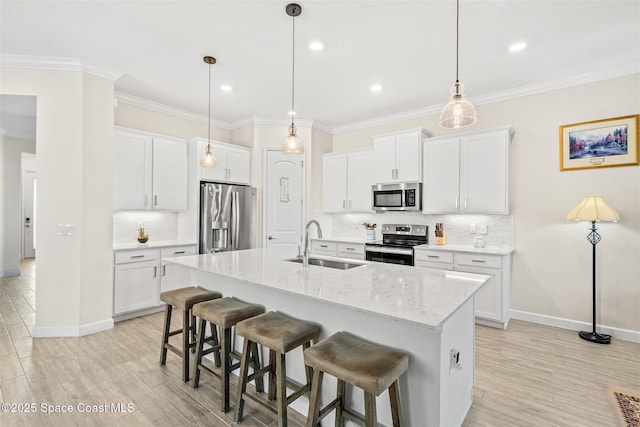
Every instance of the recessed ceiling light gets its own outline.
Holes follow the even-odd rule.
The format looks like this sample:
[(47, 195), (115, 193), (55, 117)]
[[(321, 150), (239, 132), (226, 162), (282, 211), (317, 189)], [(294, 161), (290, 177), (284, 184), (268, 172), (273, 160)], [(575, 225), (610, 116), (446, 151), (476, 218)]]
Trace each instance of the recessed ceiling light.
[(382, 86), (379, 84), (374, 84), (370, 86), (370, 91), (375, 92), (380, 92), (382, 90)]
[(309, 49), (313, 51), (320, 51), (324, 49), (324, 45), (322, 42), (316, 41), (315, 42), (311, 42), (309, 45)]
[(509, 51), (512, 52), (516, 52), (524, 50), (527, 46), (527, 43), (525, 42), (516, 42), (509, 47)]
[(232, 91), (232, 87), (229, 85), (224, 84), (220, 86), (220, 89), (223, 91), (228, 92)]

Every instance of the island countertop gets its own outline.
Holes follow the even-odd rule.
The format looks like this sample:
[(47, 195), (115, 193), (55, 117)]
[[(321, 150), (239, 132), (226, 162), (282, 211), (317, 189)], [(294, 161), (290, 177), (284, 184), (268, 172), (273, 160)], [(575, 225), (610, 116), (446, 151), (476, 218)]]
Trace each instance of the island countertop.
[[(364, 264), (348, 270), (343, 270), (311, 265), (306, 269), (301, 264), (285, 260), (296, 256), (289, 250), (260, 248), (222, 253), (165, 258), (166, 261), (201, 271), (262, 285), (277, 290), (332, 303), (362, 311), (370, 312), (415, 324), (419, 326), (436, 329), (477, 291), (490, 277), (485, 275), (364, 261), (344, 260)], [(337, 259), (313, 255), (314, 258)]]

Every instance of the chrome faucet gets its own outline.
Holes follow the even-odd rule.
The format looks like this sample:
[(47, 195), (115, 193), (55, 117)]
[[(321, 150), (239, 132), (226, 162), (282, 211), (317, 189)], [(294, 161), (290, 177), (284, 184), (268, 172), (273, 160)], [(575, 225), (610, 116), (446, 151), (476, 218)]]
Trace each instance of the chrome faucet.
[(322, 238), (322, 233), (320, 225), (317, 220), (311, 220), (306, 224), (305, 231), (305, 237), (303, 257), (303, 267), (308, 267), (309, 263), (309, 237), (308, 239), (309, 233), (309, 228), (311, 224), (316, 224), (318, 233), (318, 238)]

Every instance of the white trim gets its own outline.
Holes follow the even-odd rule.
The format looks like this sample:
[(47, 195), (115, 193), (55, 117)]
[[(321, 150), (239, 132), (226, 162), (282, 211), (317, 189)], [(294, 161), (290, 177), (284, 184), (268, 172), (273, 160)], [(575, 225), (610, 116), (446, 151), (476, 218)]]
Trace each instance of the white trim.
[(4, 130), (4, 133), (0, 132), (0, 135), (16, 138), (32, 141), (36, 141), (36, 136), (35, 132), (33, 133), (22, 132), (18, 132), (14, 130)]
[[(565, 329), (578, 331), (585, 330), (591, 331), (592, 325), (590, 322), (586, 322), (534, 313), (517, 310), (511, 310), (510, 312), (513, 319), (521, 320)], [(636, 331), (601, 325), (597, 325), (598, 332), (608, 334), (615, 338), (633, 342), (640, 343), (640, 331)]]
[(0, 278), (5, 277), (13, 277), (22, 275), (20, 269), (12, 269), (8, 270), (0, 271)]
[[(253, 117), (253, 121), (254, 125), (259, 126), (282, 126), (289, 127), (291, 123), (290, 119), (285, 120), (281, 119), (269, 119), (265, 118)], [(309, 127), (309, 128), (313, 127), (314, 121), (305, 119), (296, 119), (294, 124), (298, 127)]]
[[(488, 104), (540, 93), (616, 78), (640, 72), (637, 62), (630, 61), (607, 69), (534, 84), (474, 97), (470, 97), (469, 101), (476, 105)], [(443, 107), (444, 105), (430, 106), (419, 109), (388, 115), (334, 127), (333, 134), (344, 133), (365, 128), (382, 125), (399, 121), (420, 118), (439, 113)]]
[(83, 64), (79, 58), (54, 57), (19, 55), (9, 55), (5, 54), (0, 56), (0, 62), (3, 67), (12, 68), (35, 69), (51, 70), (70, 71), (79, 71), (95, 75), (116, 82), (123, 74), (109, 70), (103, 69), (87, 64)]
[(83, 325), (66, 327), (42, 327), (34, 326), (32, 330), (32, 337), (76, 337), (83, 336), (107, 330), (112, 329), (114, 324), (113, 319), (109, 318), (104, 320)]

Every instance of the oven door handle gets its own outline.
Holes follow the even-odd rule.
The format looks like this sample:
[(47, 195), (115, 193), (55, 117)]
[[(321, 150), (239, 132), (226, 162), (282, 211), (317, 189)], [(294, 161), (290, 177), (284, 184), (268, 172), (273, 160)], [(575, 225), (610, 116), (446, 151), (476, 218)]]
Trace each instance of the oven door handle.
[(397, 254), (404, 255), (408, 255), (413, 256), (413, 248), (400, 248), (378, 247), (366, 247), (365, 250), (366, 252), (379, 253)]

